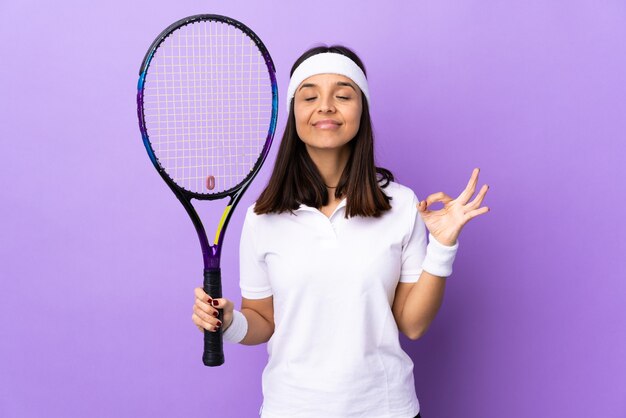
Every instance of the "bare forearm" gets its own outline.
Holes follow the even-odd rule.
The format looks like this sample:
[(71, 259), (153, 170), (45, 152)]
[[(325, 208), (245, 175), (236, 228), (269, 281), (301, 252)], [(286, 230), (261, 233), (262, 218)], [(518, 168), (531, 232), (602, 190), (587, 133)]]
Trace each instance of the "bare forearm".
[(274, 331), (274, 325), (254, 310), (249, 308), (242, 308), (241, 311), (246, 318), (248, 323), (248, 328), (245, 338), (239, 343), (246, 345), (256, 345), (268, 342)]
[(400, 330), (411, 339), (418, 339), (425, 333), (434, 319), (442, 303), (446, 284), (446, 278), (433, 275), (423, 270), (420, 276), (419, 280), (415, 283), (408, 294), (403, 307), (400, 323)]

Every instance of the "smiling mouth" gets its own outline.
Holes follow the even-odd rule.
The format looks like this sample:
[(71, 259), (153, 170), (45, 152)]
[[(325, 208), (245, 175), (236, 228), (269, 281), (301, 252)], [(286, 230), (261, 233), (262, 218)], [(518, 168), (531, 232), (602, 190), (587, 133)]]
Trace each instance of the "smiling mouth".
[(321, 120), (314, 123), (313, 126), (320, 129), (334, 129), (338, 128), (341, 124), (338, 122), (333, 120), (327, 119), (325, 120)]

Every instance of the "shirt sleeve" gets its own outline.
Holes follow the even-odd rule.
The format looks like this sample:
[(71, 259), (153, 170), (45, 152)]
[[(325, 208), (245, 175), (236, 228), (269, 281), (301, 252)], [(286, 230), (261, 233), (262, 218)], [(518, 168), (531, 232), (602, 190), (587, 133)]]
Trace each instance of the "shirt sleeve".
[(409, 211), (409, 236), (403, 244), (402, 251), (402, 264), (401, 269), (400, 282), (409, 283), (417, 282), (422, 272), (422, 264), (426, 255), (427, 241), (426, 226), (421, 216), (417, 210), (418, 198), (413, 194), (412, 206)]
[(249, 208), (244, 221), (240, 243), (240, 283), (241, 293), (244, 298), (251, 299), (260, 299), (268, 297), (273, 294), (264, 257), (258, 250), (258, 236), (256, 228), (257, 217), (252, 208)]

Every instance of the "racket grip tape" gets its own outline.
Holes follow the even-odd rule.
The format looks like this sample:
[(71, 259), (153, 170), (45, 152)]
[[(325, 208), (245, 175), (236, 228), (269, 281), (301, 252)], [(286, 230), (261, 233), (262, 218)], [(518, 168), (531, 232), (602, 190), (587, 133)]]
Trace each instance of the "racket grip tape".
[[(222, 329), (221, 327), (214, 331), (204, 330), (204, 345), (203, 362), (205, 366), (213, 367), (222, 365), (224, 361)], [(211, 298), (222, 298), (221, 273), (220, 268), (204, 269), (204, 292), (208, 294)], [(223, 324), (223, 309), (218, 309), (218, 318)]]

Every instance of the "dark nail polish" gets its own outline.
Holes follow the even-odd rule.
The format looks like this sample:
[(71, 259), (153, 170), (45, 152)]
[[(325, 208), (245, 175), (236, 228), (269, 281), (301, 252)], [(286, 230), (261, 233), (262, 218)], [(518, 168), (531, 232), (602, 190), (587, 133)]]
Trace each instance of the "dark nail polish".
[(217, 327), (221, 327), (222, 323), (222, 322), (218, 320), (217, 325)]
[(211, 300), (213, 301), (211, 302), (213, 306), (218, 306), (219, 302), (218, 301), (214, 299), (215, 300)]

